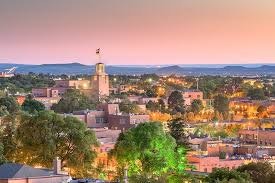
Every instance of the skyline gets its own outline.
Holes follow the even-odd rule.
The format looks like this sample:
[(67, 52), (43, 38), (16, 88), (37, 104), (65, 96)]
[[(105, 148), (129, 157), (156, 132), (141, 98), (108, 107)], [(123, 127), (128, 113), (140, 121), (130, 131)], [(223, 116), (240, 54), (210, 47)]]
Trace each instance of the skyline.
[(99, 1), (83, 0), (78, 2), (71, 0), (48, 1), (36, 0), (27, 0), (23, 2), (19, 0), (0, 0), (0, 63), (9, 62), (20, 64), (40, 64), (77, 62), (89, 65), (96, 63), (95, 51), (99, 46), (103, 51), (102, 61), (109, 65), (154, 65), (177, 64), (248, 64), (275, 63), (275, 2), (271, 0), (235, 0), (228, 2), (221, 2), (217, 0), (205, 0), (204, 2), (175, 0), (171, 2), (163, 0), (153, 1), (130, 1), (122, 0), (118, 2), (105, 0)]

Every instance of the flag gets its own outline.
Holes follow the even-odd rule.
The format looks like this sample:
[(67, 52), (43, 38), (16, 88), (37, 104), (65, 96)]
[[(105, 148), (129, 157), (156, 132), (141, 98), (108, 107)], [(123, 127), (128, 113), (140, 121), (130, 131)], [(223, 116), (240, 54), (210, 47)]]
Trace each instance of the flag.
[(96, 50), (96, 54), (100, 54), (100, 48), (99, 48), (97, 49)]

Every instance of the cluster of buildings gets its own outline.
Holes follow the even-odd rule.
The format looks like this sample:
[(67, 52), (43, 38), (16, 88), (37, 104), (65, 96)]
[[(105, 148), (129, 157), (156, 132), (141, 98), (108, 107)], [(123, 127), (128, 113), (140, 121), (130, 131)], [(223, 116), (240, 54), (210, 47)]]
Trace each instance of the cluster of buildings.
[(95, 72), (91, 77), (89, 80), (82, 79), (76, 80), (55, 80), (55, 84), (53, 87), (37, 88), (33, 88), (32, 90), (32, 94), (35, 100), (37, 100), (43, 103), (46, 107), (46, 108), (50, 108), (53, 104), (58, 103), (61, 98), (68, 89), (77, 89), (79, 90), (91, 100), (100, 101), (102, 97), (103, 98), (109, 96), (109, 77), (107, 73), (106, 75), (105, 68), (105, 67), (103, 63), (97, 63), (96, 66)]
[(240, 130), (237, 138), (231, 139), (209, 138), (211, 137), (199, 138), (194, 138), (189, 140), (190, 146), (192, 150), (189, 152), (187, 157), (190, 164), (193, 165), (195, 171), (208, 173), (212, 172), (214, 168), (222, 168), (235, 169), (242, 165), (252, 162), (265, 161), (269, 162), (275, 171), (275, 128), (269, 129), (254, 129)]

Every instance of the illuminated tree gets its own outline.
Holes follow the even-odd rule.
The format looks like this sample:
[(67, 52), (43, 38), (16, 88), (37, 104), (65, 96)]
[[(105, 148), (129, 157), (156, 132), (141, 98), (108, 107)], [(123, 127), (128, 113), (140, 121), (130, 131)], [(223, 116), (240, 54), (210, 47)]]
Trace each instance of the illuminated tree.
[(51, 111), (42, 111), (32, 115), (23, 115), (16, 131), (16, 139), (18, 143), (17, 150), (17, 156), (15, 160), (22, 163), (26, 163), (32, 165), (38, 165), (50, 168), (52, 165), (52, 161), (55, 157), (59, 157), (61, 159), (62, 167), (67, 167), (71, 169), (74, 175), (81, 177), (85, 176), (91, 169), (91, 163), (95, 157), (95, 153), (93, 149), (97, 144), (95, 135), (92, 130), (87, 129), (84, 123), (73, 117), (63, 117)]
[(131, 129), (127, 132), (121, 133), (115, 145), (115, 148), (111, 151), (111, 155), (115, 157), (119, 165), (122, 169), (127, 168), (130, 176), (141, 175), (145, 175), (146, 177), (150, 177), (159, 176), (165, 174), (168, 176), (174, 174), (183, 174), (186, 167), (185, 151), (183, 147), (177, 147), (175, 139), (168, 134), (163, 131), (163, 126), (159, 123), (151, 122), (139, 124), (137, 127)]

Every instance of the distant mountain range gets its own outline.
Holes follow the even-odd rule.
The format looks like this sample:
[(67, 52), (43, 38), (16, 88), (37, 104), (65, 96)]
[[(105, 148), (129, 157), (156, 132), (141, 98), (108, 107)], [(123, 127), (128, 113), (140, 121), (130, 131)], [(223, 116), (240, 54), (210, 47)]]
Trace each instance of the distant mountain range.
[[(275, 76), (275, 66), (274, 64), (258, 66), (258, 65), (254, 67), (248, 64), (244, 66), (240, 65), (229, 65), (222, 67), (211, 67), (211, 65), (203, 66), (199, 67), (195, 65), (193, 67), (189, 66), (180, 66), (176, 65), (172, 66), (129, 66), (116, 66), (110, 65), (106, 66), (107, 73), (112, 74), (118, 74), (135, 75), (155, 73), (161, 75), (168, 75), (172, 74), (183, 75), (236, 75), (270, 75)], [(94, 65), (85, 65), (78, 63), (56, 64), (29, 65), (25, 64), (18, 64), (0, 63), (0, 71), (13, 67), (17, 67), (16, 73), (29, 73), (29, 72), (49, 74), (66, 74), (70, 75), (81, 74), (90, 74), (94, 72)]]

